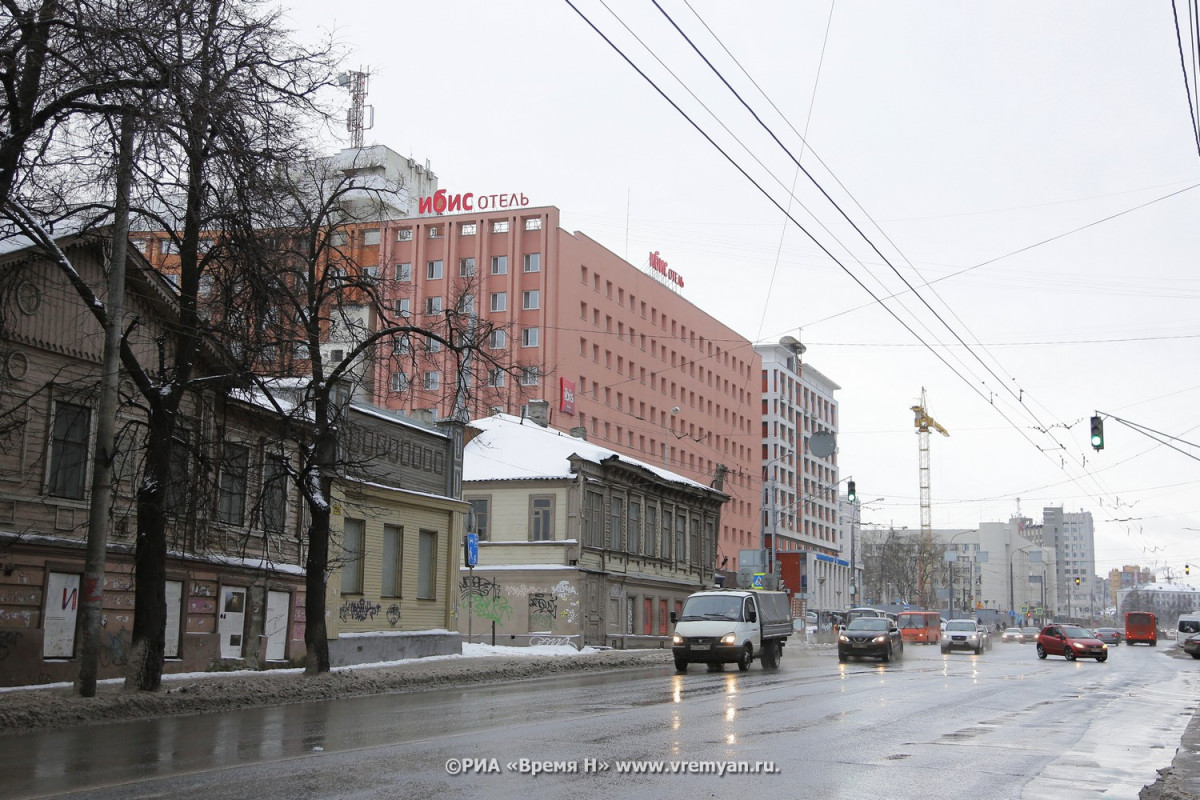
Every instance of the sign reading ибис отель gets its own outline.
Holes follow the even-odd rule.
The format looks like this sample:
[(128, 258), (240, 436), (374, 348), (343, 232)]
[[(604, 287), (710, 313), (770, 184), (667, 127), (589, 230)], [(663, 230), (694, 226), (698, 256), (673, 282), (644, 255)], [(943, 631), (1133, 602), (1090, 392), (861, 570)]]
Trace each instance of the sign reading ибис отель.
[(679, 288), (683, 288), (684, 282), (683, 277), (674, 270), (668, 268), (668, 264), (660, 255), (659, 251), (654, 251), (649, 254), (649, 266), (652, 271), (667, 281)]
[(422, 215), (432, 213), (441, 214), (462, 211), (482, 211), (492, 209), (521, 208), (529, 206), (529, 201), (523, 193), (478, 194), (472, 192), (451, 194), (441, 189), (432, 195), (418, 198), (418, 213)]

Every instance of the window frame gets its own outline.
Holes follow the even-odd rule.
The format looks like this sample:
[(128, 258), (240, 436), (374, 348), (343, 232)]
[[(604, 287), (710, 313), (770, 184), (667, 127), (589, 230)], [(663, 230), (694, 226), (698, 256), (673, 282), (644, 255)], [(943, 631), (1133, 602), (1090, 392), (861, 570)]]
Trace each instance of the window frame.
[(540, 272), (540, 252), (524, 253), (523, 262), (523, 273), (536, 273)]
[(287, 529), (289, 475), (286, 458), (280, 455), (266, 454), (263, 459), (260, 495), (260, 514), (262, 529), (267, 533), (283, 534)]
[(429, 529), (418, 529), (418, 575), (417, 600), (437, 600), (437, 579), (438, 531)]
[[(343, 521), (341, 541), (342, 549), (340, 591), (341, 595), (362, 595), (364, 591), (363, 567), (365, 559), (366, 520), (347, 517)], [(351, 548), (351, 529), (352, 523), (357, 529), (354, 534), (356, 549)]]
[(245, 523), (245, 513), (250, 463), (250, 447), (242, 442), (230, 441), (225, 443), (222, 449), (218, 482), (218, 490), (216, 519), (219, 523), (234, 527), (242, 527)]
[[(56, 401), (54, 414), (49, 431), (49, 463), (47, 467), (47, 495), (76, 500), (83, 500), (87, 495), (90, 457), (91, 428), (93, 411), (90, 407), (65, 401)], [(75, 430), (82, 419), (82, 431)], [(71, 413), (72, 419), (65, 417), (66, 413)]]
[(470, 507), (470, 519), (475, 519), (475, 530), (468, 530), (468, 533), (477, 533), (480, 541), (490, 541), (491, 495), (464, 497)]
[(528, 541), (554, 541), (554, 519), (556, 500), (554, 494), (531, 494), (528, 499)]
[[(382, 526), (381, 573), (381, 597), (403, 599), (404, 526), (386, 523)], [(394, 536), (395, 540), (394, 554), (389, 554), (389, 536)], [(392, 563), (389, 570), (389, 558)], [(389, 576), (391, 584), (389, 587)]]

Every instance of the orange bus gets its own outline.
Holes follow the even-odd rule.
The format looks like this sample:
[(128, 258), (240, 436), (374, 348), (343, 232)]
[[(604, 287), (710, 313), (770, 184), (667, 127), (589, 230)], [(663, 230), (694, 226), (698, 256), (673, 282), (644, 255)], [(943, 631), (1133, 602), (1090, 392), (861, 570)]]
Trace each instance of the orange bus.
[(899, 614), (897, 622), (903, 641), (927, 644), (936, 644), (940, 641), (941, 625), (941, 617), (940, 612), (932, 611), (904, 611)]
[(1152, 612), (1126, 612), (1125, 619), (1125, 639), (1127, 644), (1131, 645), (1139, 641), (1156, 647), (1157, 639), (1156, 617)]

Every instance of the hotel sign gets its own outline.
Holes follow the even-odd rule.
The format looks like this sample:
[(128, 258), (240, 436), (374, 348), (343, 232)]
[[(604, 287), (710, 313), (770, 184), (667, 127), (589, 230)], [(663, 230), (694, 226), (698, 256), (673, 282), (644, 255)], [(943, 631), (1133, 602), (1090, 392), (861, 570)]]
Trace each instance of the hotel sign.
[(460, 211), (468, 211), (525, 207), (530, 204), (524, 193), (492, 194), (458, 193), (450, 196), (445, 190), (439, 190), (433, 195), (418, 198), (418, 210), (419, 214), (455, 212)]
[(649, 254), (649, 267), (656, 273), (663, 277), (666, 281), (671, 283), (679, 288), (683, 288), (684, 284), (683, 277), (674, 270), (668, 268), (668, 264), (665, 260), (661, 258), (659, 251), (654, 251)]

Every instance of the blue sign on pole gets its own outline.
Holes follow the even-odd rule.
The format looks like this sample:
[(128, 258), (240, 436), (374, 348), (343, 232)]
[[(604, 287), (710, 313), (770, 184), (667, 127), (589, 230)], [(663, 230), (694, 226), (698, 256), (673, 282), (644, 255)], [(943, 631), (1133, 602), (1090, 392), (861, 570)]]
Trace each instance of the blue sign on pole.
[(475, 533), (468, 533), (466, 536), (465, 546), (466, 562), (466, 567), (473, 567), (478, 564), (479, 544), (479, 536)]

